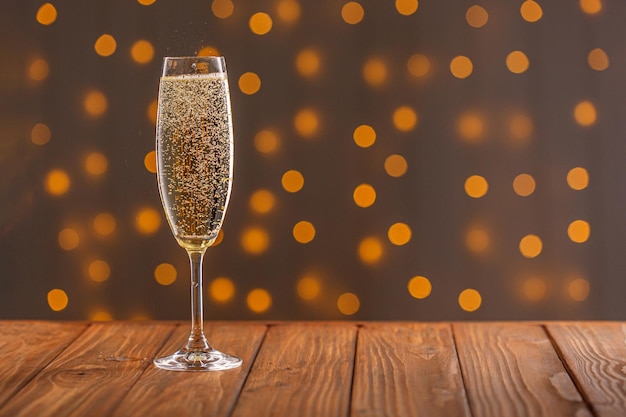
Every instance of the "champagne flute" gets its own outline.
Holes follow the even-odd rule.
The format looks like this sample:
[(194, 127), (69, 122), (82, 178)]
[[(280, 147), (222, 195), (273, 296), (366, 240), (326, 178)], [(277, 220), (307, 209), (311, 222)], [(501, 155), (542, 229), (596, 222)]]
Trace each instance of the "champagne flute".
[(163, 63), (163, 69), (159, 89), (157, 125), (156, 131), (157, 173), (161, 200), (171, 229), (179, 245), (187, 251), (191, 267), (191, 306), (192, 316), (190, 336), (185, 346), (173, 354), (155, 359), (153, 364), (162, 369), (182, 371), (202, 371), (223, 370), (238, 367), (243, 361), (239, 358), (227, 355), (215, 349), (208, 343), (203, 330), (202, 260), (206, 249), (214, 243), (220, 230), (230, 197), (233, 172), (233, 134), (229, 92), (225, 61), (223, 57), (165, 57)]

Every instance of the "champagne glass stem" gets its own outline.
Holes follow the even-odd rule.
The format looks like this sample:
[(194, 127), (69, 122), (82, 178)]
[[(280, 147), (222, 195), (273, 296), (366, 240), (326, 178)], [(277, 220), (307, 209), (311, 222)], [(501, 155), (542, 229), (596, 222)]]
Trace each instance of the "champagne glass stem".
[(191, 270), (191, 298), (192, 328), (186, 348), (190, 350), (205, 350), (211, 348), (204, 334), (203, 325), (203, 277), (202, 270), (203, 264), (204, 250), (199, 251), (189, 250), (187, 252), (189, 257)]

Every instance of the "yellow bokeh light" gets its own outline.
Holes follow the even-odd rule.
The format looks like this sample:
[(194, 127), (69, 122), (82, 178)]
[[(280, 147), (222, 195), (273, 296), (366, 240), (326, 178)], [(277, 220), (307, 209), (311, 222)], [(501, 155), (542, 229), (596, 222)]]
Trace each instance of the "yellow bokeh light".
[(489, 249), (490, 243), (490, 237), (487, 231), (480, 227), (474, 227), (469, 229), (465, 237), (465, 242), (468, 250), (475, 254), (480, 254), (485, 252)]
[(115, 231), (116, 225), (116, 221), (114, 217), (109, 213), (100, 213), (94, 218), (93, 223), (93, 227), (95, 232), (100, 235), (105, 236), (111, 235)]
[(527, 115), (520, 113), (514, 115), (509, 122), (509, 130), (514, 140), (520, 141), (524, 141), (529, 139), (533, 132), (534, 127), (531, 119)]
[(295, 63), (298, 73), (304, 77), (312, 77), (318, 74), (320, 67), (320, 58), (319, 53), (315, 50), (310, 48), (306, 48), (301, 51), (297, 54)]
[(337, 307), (340, 312), (345, 315), (354, 315), (359, 311), (360, 307), (360, 301), (357, 295), (353, 293), (347, 292), (340, 295), (337, 300)]
[(464, 186), (466, 194), (471, 197), (476, 198), (480, 198), (484, 196), (488, 191), (488, 183), (485, 178), (479, 175), (472, 175), (466, 179)]
[(532, 277), (523, 281), (522, 290), (523, 294), (528, 300), (533, 301), (539, 301), (546, 297), (547, 290), (547, 286), (546, 282), (542, 279), (538, 277)]
[(296, 290), (299, 297), (304, 300), (312, 300), (316, 299), (319, 295), (321, 291), (321, 286), (320, 282), (318, 278), (313, 276), (303, 276), (297, 283)]
[(223, 240), (224, 238), (224, 233), (223, 229), (221, 229), (218, 231), (218, 235), (216, 239), (211, 246), (212, 247), (218, 246)]
[(284, 189), (289, 192), (294, 193), (299, 191), (303, 188), (304, 182), (304, 177), (299, 171), (295, 170), (289, 170), (283, 174), (281, 179), (281, 183)]
[(411, 240), (412, 234), (412, 230), (408, 225), (404, 223), (398, 222), (389, 227), (387, 234), (389, 241), (393, 244), (397, 246), (401, 246), (407, 244)]
[(575, 278), (569, 282), (567, 290), (569, 295), (573, 300), (578, 302), (585, 301), (588, 297), (590, 290), (590, 284), (586, 279), (582, 278)]
[(219, 51), (216, 47), (212, 46), (204, 46), (198, 51), (197, 56), (219, 56), (221, 55)]
[(316, 111), (310, 108), (304, 108), (297, 112), (294, 118), (294, 126), (296, 130), (299, 135), (305, 138), (310, 138), (314, 136), (318, 131), (320, 122), (319, 121), (319, 117)]
[(149, 6), (155, 3), (157, 1), (155, 0), (137, 0), (138, 3), (144, 6)]
[(44, 59), (40, 58), (34, 58), (30, 63), (27, 70), (28, 76), (31, 80), (36, 81), (41, 81), (47, 78), (49, 74), (49, 66), (48, 62)]
[(156, 123), (158, 108), (158, 103), (157, 99), (153, 99), (148, 105), (146, 110), (146, 114), (149, 120), (154, 124)]
[(520, 13), (522, 17), (525, 21), (533, 23), (541, 19), (543, 12), (541, 7), (536, 1), (532, 0), (524, 0), (520, 8)]
[(145, 64), (149, 62), (153, 59), (155, 51), (153, 46), (151, 42), (142, 39), (137, 41), (132, 45), (130, 53), (133, 60), (137, 63), (141, 64)]
[(55, 7), (51, 3), (47, 2), (40, 6), (36, 14), (36, 18), (37, 22), (45, 26), (50, 25), (56, 21), (57, 17), (57, 11)]
[(582, 11), (587, 14), (591, 14), (590, 15), (599, 13), (602, 9), (602, 4), (601, 0), (579, 0), (579, 4)]
[(343, 20), (347, 23), (352, 25), (357, 24), (363, 20), (364, 14), (364, 10), (360, 3), (352, 1), (344, 4), (341, 10), (341, 15)]
[(422, 299), (426, 298), (431, 294), (432, 290), (432, 285), (429, 279), (423, 276), (413, 276), (409, 281), (407, 287), (409, 294), (413, 297), (417, 299)]
[(313, 224), (307, 221), (300, 221), (293, 226), (292, 232), (294, 239), (298, 242), (303, 244), (310, 243), (315, 237), (316, 232), (315, 228)]
[(106, 172), (108, 165), (108, 161), (105, 155), (101, 153), (97, 152), (92, 152), (86, 156), (84, 164), (85, 171), (89, 174), (93, 176), (98, 176), (103, 174)]
[(600, 48), (595, 48), (589, 52), (587, 59), (589, 66), (593, 69), (597, 71), (603, 71), (609, 67), (609, 60), (608, 56), (605, 51)]
[(513, 182), (513, 188), (516, 194), (520, 196), (525, 197), (531, 195), (535, 191), (536, 185), (534, 178), (530, 175), (524, 173), (516, 176)]
[(420, 54), (413, 54), (407, 62), (407, 69), (411, 75), (418, 78), (427, 76), (430, 72), (431, 65), (429, 60), (427, 56)]
[(365, 208), (372, 206), (376, 200), (376, 192), (373, 186), (369, 184), (359, 184), (355, 189), (353, 193), (353, 199), (356, 205), (360, 207)]
[(69, 299), (65, 291), (58, 289), (51, 289), (47, 294), (47, 298), (48, 304), (51, 310), (56, 311), (61, 311), (65, 309), (68, 305)]
[(364, 65), (362, 71), (364, 80), (371, 86), (376, 87), (382, 86), (386, 83), (387, 79), (387, 66), (384, 60), (374, 57), (367, 60)]
[(58, 237), (58, 242), (60, 247), (64, 250), (68, 251), (73, 250), (78, 247), (80, 242), (80, 238), (79, 234), (75, 229), (69, 228), (65, 228), (59, 232)]
[(156, 173), (157, 171), (156, 151), (152, 150), (147, 153), (144, 158), (144, 166), (146, 170), (152, 173)]
[(94, 321), (101, 322), (110, 321), (114, 320), (112, 315), (109, 311), (102, 309), (97, 309), (90, 313), (89, 318), (90, 321)]
[(270, 212), (274, 207), (275, 203), (275, 199), (274, 195), (270, 190), (264, 189), (259, 189), (254, 192), (251, 196), (249, 201), (249, 205), (252, 210), (253, 211), (260, 214), (265, 214)]
[(117, 43), (115, 39), (112, 35), (104, 33), (94, 42), (94, 49), (97, 54), (101, 56), (106, 57), (111, 56), (115, 52), (117, 47)]
[(395, 7), (399, 14), (406, 16), (412, 15), (417, 11), (418, 7), (418, 0), (395, 0)]
[(451, 60), (450, 65), (450, 70), (453, 76), (460, 79), (464, 79), (468, 77), (472, 74), (473, 70), (473, 63), (468, 57), (464, 56), (456, 56)]
[(256, 93), (260, 90), (261, 86), (261, 80), (259, 76), (255, 73), (251, 72), (246, 72), (240, 76), (238, 83), (240, 89), (243, 93), (247, 95), (251, 95)]
[(94, 260), (89, 264), (88, 269), (88, 274), (90, 279), (95, 282), (103, 282), (109, 279), (111, 271), (109, 264), (105, 261), (101, 260)]
[(408, 106), (400, 106), (394, 111), (393, 116), (393, 124), (399, 131), (406, 132), (410, 131), (416, 127), (418, 123), (418, 116), (414, 109)]
[(257, 35), (264, 35), (270, 32), (273, 26), (273, 22), (270, 16), (267, 13), (259, 12), (251, 16), (249, 20), (249, 27), (252, 32)]
[(367, 125), (360, 125), (354, 130), (353, 135), (354, 142), (361, 148), (366, 148), (371, 146), (375, 143), (376, 139), (376, 132), (371, 126)]
[(268, 232), (264, 229), (260, 227), (247, 227), (243, 232), (241, 236), (241, 245), (244, 251), (251, 254), (257, 255), (262, 253), (268, 249), (270, 242), (270, 238)]
[(467, 23), (471, 26), (475, 28), (480, 28), (484, 26), (488, 21), (489, 16), (487, 11), (482, 7), (478, 5), (474, 5), (469, 7), (466, 13), (466, 17)]
[(46, 124), (40, 123), (36, 123), (31, 130), (31, 134), (30, 135), (32, 143), (36, 145), (44, 145), (49, 142), (51, 136), (51, 132), (49, 128)]
[(589, 238), (590, 234), (590, 226), (588, 222), (583, 220), (575, 220), (568, 226), (567, 233), (571, 241), (578, 243), (582, 243), (586, 242)]
[(596, 110), (594, 105), (589, 101), (582, 101), (575, 106), (574, 113), (574, 117), (576, 121), (579, 125), (587, 127), (592, 125), (596, 122), (597, 116)]
[(512, 73), (519, 74), (523, 73), (528, 70), (529, 66), (529, 61), (527, 56), (521, 51), (516, 50), (509, 53), (506, 58), (506, 66)]
[(529, 258), (534, 258), (538, 256), (542, 252), (543, 246), (542, 240), (538, 235), (530, 234), (525, 236), (520, 240), (519, 247), (520, 252), (524, 257)]
[(383, 254), (383, 247), (382, 243), (380, 239), (376, 237), (367, 237), (362, 239), (358, 246), (358, 255), (361, 261), (366, 264), (373, 264), (379, 261)]
[(255, 135), (254, 140), (254, 145), (258, 152), (265, 154), (270, 154), (276, 151), (280, 143), (278, 135), (274, 131), (270, 130), (261, 130)]
[(213, 0), (211, 7), (213, 14), (217, 17), (221, 19), (225, 19), (229, 17), (233, 14), (234, 10), (234, 3), (230, 0)]
[(397, 178), (403, 176), (406, 172), (408, 168), (408, 164), (406, 160), (402, 155), (393, 154), (386, 158), (384, 164), (384, 168), (386, 172), (389, 176)]
[(219, 277), (214, 279), (211, 283), (209, 287), (209, 294), (211, 298), (215, 301), (219, 303), (225, 303), (233, 299), (235, 292), (235, 286), (232, 280), (226, 277)]
[(257, 288), (250, 291), (247, 296), (246, 300), (248, 307), (252, 312), (257, 313), (262, 313), (268, 310), (271, 306), (272, 302), (272, 298), (268, 291), (264, 289)]
[(160, 212), (153, 208), (147, 207), (139, 210), (135, 217), (135, 228), (139, 233), (148, 235), (156, 232), (159, 228), (161, 224), (161, 216)]
[(295, 22), (299, 19), (301, 12), (301, 8), (299, 3), (295, 0), (280, 0), (277, 4), (276, 11), (279, 19), (286, 23), (290, 24)]
[(68, 192), (71, 184), (69, 175), (64, 171), (60, 169), (53, 169), (46, 175), (44, 184), (47, 192), (51, 195), (56, 196), (60, 196)]
[(95, 117), (103, 115), (107, 111), (108, 105), (108, 101), (106, 96), (101, 92), (97, 90), (90, 90), (85, 96), (83, 102), (83, 106), (87, 114)]
[(465, 142), (472, 143), (478, 143), (483, 141), (485, 134), (485, 124), (483, 118), (478, 114), (473, 112), (469, 112), (461, 115), (458, 120), (456, 125), (457, 131), (460, 136)]
[(464, 311), (471, 312), (475, 311), (479, 309), (482, 303), (482, 299), (481, 295), (478, 291), (474, 289), (468, 288), (461, 292), (458, 298), (458, 302), (460, 306)]
[(583, 190), (588, 186), (589, 182), (589, 177), (588, 173), (586, 169), (581, 167), (575, 167), (570, 170), (567, 175), (567, 182), (570, 187), (574, 190)]
[(161, 285), (166, 286), (173, 284), (177, 278), (177, 271), (175, 267), (171, 264), (167, 263), (161, 263), (155, 268), (154, 273), (154, 277), (157, 283)]

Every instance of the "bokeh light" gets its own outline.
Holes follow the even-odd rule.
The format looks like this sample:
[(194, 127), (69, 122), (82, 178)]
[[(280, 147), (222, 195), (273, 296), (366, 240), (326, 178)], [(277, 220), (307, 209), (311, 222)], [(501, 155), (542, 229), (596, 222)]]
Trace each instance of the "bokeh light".
[(42, 123), (36, 123), (31, 130), (31, 134), (30, 135), (32, 143), (36, 145), (45, 145), (50, 141), (51, 137), (51, 130), (46, 124)]
[(229, 17), (233, 14), (234, 10), (234, 3), (230, 0), (213, 0), (211, 7), (212, 13), (217, 17), (221, 19), (225, 19)]
[(568, 171), (566, 179), (567, 183), (571, 189), (576, 190), (582, 190), (588, 187), (589, 181), (589, 176), (588, 172), (585, 168), (581, 167), (575, 167)]
[(279, 0), (277, 4), (276, 11), (279, 19), (285, 23), (292, 24), (296, 22), (299, 18), (301, 14), (301, 8), (299, 2), (296, 0)]
[(488, 191), (489, 186), (485, 178), (479, 175), (472, 175), (466, 179), (464, 186), (467, 195), (473, 198), (480, 198), (486, 195)]
[(219, 50), (216, 47), (208, 45), (203, 47), (198, 51), (197, 56), (220, 56), (221, 54)]
[(304, 77), (312, 77), (318, 74), (320, 69), (321, 63), (320, 55), (317, 50), (310, 48), (305, 48), (297, 54), (295, 63), (298, 73)]
[(377, 57), (373, 57), (368, 59), (365, 63), (363, 67), (363, 77), (367, 84), (373, 87), (379, 87), (386, 84), (388, 75), (387, 65), (383, 59)]
[(534, 258), (538, 256), (542, 251), (543, 247), (543, 243), (540, 237), (534, 234), (530, 234), (525, 236), (520, 240), (519, 247), (520, 253), (526, 258)]
[(458, 302), (461, 309), (467, 312), (473, 312), (479, 309), (482, 303), (482, 297), (480, 293), (476, 290), (471, 288), (467, 288), (461, 292), (458, 298)]
[(572, 242), (578, 243), (582, 243), (586, 242), (589, 238), (591, 232), (589, 223), (584, 220), (575, 220), (569, 224), (567, 231), (568, 236)]
[(484, 141), (486, 126), (483, 117), (479, 114), (475, 112), (466, 112), (459, 116), (456, 127), (459, 135), (466, 143), (478, 143)]
[(80, 242), (80, 238), (79, 234), (75, 229), (71, 228), (63, 228), (58, 234), (58, 242), (60, 247), (64, 250), (69, 251), (73, 250), (77, 248)]
[(270, 212), (274, 207), (275, 203), (275, 199), (274, 195), (270, 190), (264, 189), (257, 189), (251, 196), (249, 201), (249, 205), (252, 211), (261, 214), (265, 214)]
[(94, 218), (93, 223), (93, 229), (98, 235), (105, 236), (111, 235), (115, 231), (116, 227), (116, 221), (113, 215), (109, 213), (104, 212), (99, 214)]
[(111, 321), (113, 320), (113, 316), (108, 310), (101, 308), (95, 308), (89, 315), (89, 319), (90, 321), (101, 322)]
[(41, 58), (34, 58), (30, 63), (27, 69), (27, 73), (29, 78), (34, 81), (42, 81), (48, 77), (50, 69), (48, 63), (45, 59)]
[(520, 196), (525, 197), (531, 195), (535, 190), (536, 184), (534, 178), (529, 174), (520, 174), (516, 176), (513, 182), (513, 188), (516, 194)]
[(158, 103), (157, 99), (152, 99), (154, 100), (151, 100), (147, 107), (146, 112), (146, 114), (148, 118), (152, 123), (152, 124), (156, 124), (157, 115), (158, 109)]
[(431, 67), (430, 61), (426, 55), (420, 54), (414, 54), (408, 59), (407, 64), (407, 69), (412, 76), (419, 78), (426, 77), (430, 73)]
[(362, 21), (364, 17), (364, 10), (360, 3), (352, 1), (344, 4), (341, 10), (341, 14), (342, 18), (346, 23), (354, 25)]
[(516, 50), (509, 53), (506, 58), (506, 66), (512, 73), (519, 74), (526, 72), (528, 69), (530, 64), (528, 58), (524, 52)]
[(431, 294), (432, 290), (432, 285), (430, 281), (427, 277), (421, 276), (413, 276), (409, 281), (407, 287), (409, 294), (414, 298), (418, 299), (422, 299), (427, 298)]
[(321, 285), (320, 281), (316, 276), (307, 275), (299, 279), (296, 286), (296, 291), (299, 297), (304, 300), (313, 300), (319, 297), (321, 290)]
[(408, 164), (406, 160), (402, 155), (392, 154), (386, 158), (384, 164), (384, 168), (387, 174), (392, 177), (397, 178), (401, 177), (406, 173), (408, 168)]
[(137, 0), (137, 2), (141, 5), (145, 6), (149, 6), (155, 3), (157, 1), (155, 0)]
[(366, 148), (371, 146), (375, 143), (376, 139), (376, 132), (371, 126), (367, 125), (361, 125), (354, 129), (353, 135), (353, 139), (357, 146), (362, 148)]
[(132, 45), (130, 53), (133, 60), (134, 61), (139, 64), (146, 64), (152, 61), (155, 52), (152, 43), (147, 40), (142, 39), (137, 41)]
[(57, 11), (54, 5), (48, 2), (40, 6), (36, 14), (36, 18), (37, 22), (45, 26), (50, 25), (56, 21), (57, 17)]
[(350, 316), (355, 314), (359, 311), (360, 307), (360, 301), (357, 295), (351, 292), (347, 292), (340, 295), (337, 300), (337, 308), (341, 314)]
[(144, 166), (148, 172), (155, 173), (157, 173), (157, 161), (156, 152), (155, 150), (151, 150), (145, 155), (144, 160)]
[(406, 132), (413, 130), (417, 126), (418, 120), (418, 116), (414, 109), (409, 106), (400, 106), (394, 111), (393, 116), (393, 124), (399, 131)]
[(587, 57), (588, 65), (593, 69), (597, 71), (603, 71), (609, 67), (609, 57), (603, 49), (599, 48), (595, 48), (589, 52)]
[(465, 236), (465, 242), (467, 247), (469, 251), (475, 254), (481, 254), (485, 252), (489, 249), (491, 239), (487, 231), (483, 228), (479, 226), (472, 226), (467, 232)]
[(397, 246), (401, 246), (407, 244), (411, 240), (412, 234), (412, 230), (408, 225), (404, 223), (398, 222), (389, 227), (387, 234), (389, 241), (393, 244)]
[(373, 186), (369, 184), (360, 184), (354, 189), (353, 194), (353, 199), (356, 205), (360, 207), (365, 208), (369, 207), (375, 203), (376, 199), (376, 192)]
[(269, 292), (264, 289), (258, 288), (250, 291), (247, 296), (246, 300), (248, 307), (252, 312), (260, 314), (265, 312), (271, 307), (272, 303), (272, 298)]
[(161, 224), (161, 212), (153, 208), (149, 207), (145, 207), (140, 209), (139, 209), (135, 217), (135, 227), (138, 232), (145, 235), (149, 235), (153, 234), (160, 228)]
[(289, 170), (284, 173), (281, 179), (281, 183), (284, 189), (289, 192), (294, 193), (299, 191), (303, 188), (304, 184), (304, 177), (299, 171), (295, 170)]
[(468, 77), (472, 74), (473, 70), (473, 63), (468, 57), (464, 56), (456, 56), (451, 60), (450, 65), (450, 70), (453, 76), (460, 79), (464, 79)]
[(101, 153), (97, 152), (92, 152), (86, 156), (84, 164), (85, 171), (90, 175), (95, 176), (99, 176), (105, 173), (107, 169), (108, 165), (108, 161), (105, 155)]
[(485, 8), (479, 5), (474, 5), (469, 7), (466, 13), (466, 17), (467, 23), (471, 26), (475, 28), (480, 28), (484, 26), (488, 21), (489, 15)]
[(273, 24), (272, 18), (266, 13), (263, 12), (259, 12), (252, 15), (249, 20), (249, 27), (252, 32), (257, 35), (264, 35), (270, 32), (272, 28)]
[(270, 242), (270, 238), (268, 232), (264, 228), (258, 227), (249, 227), (243, 230), (241, 237), (241, 244), (244, 251), (250, 254), (256, 255), (260, 254), (264, 252), (268, 249)]
[(537, 277), (533, 277), (526, 279), (523, 283), (522, 288), (522, 292), (526, 298), (530, 301), (536, 302), (541, 300), (545, 298), (547, 291), (547, 285), (545, 280), (541, 278)]
[(117, 43), (115, 39), (112, 35), (104, 33), (94, 42), (94, 49), (97, 54), (103, 57), (107, 57), (113, 55), (115, 52), (117, 47)]
[(601, 0), (579, 0), (579, 5), (581, 9), (584, 13), (592, 15), (595, 14), (599, 13), (602, 9), (603, 8)]
[(157, 283), (161, 285), (166, 286), (173, 284), (176, 280), (178, 274), (176, 268), (172, 264), (168, 263), (161, 263), (155, 268), (154, 273), (154, 277)]
[(520, 13), (523, 19), (528, 22), (532, 23), (536, 22), (541, 19), (543, 15), (543, 11), (540, 5), (536, 1), (532, 0), (524, 0), (520, 8)]
[(267, 130), (262, 130), (257, 133), (254, 138), (254, 145), (257, 151), (263, 154), (271, 154), (275, 152), (278, 148), (280, 141), (278, 135), (274, 131), (265, 129)]
[(94, 260), (89, 264), (88, 269), (88, 275), (91, 280), (95, 282), (103, 282), (109, 279), (111, 271), (110, 265), (106, 261), (102, 260)]
[(256, 93), (260, 90), (261, 86), (261, 80), (257, 74), (252, 72), (246, 72), (240, 76), (238, 83), (240, 89), (243, 93), (247, 95), (251, 95)]
[(226, 277), (218, 277), (211, 281), (208, 289), (210, 298), (219, 303), (224, 303), (228, 302), (234, 298), (235, 293), (236, 289), (234, 283), (230, 278)]
[(568, 285), (567, 292), (571, 299), (575, 301), (580, 302), (584, 301), (588, 298), (590, 290), (590, 285), (589, 281), (583, 278), (578, 277), (571, 280)]
[(49, 306), (51, 310), (56, 312), (64, 310), (68, 306), (69, 299), (65, 291), (61, 289), (51, 289), (47, 294), (47, 301)]
[(45, 182), (45, 188), (48, 193), (53, 196), (60, 196), (66, 194), (69, 190), (71, 184), (69, 175), (63, 170), (59, 169), (53, 169), (46, 175)]
[(84, 109), (88, 115), (95, 117), (101, 116), (107, 111), (108, 105), (108, 100), (104, 93), (98, 90), (91, 90), (84, 96), (83, 105)]
[(524, 142), (528, 140), (533, 133), (534, 128), (533, 123), (531, 118), (525, 114), (519, 113), (512, 116), (509, 122), (509, 131), (513, 139), (518, 142)]
[(299, 243), (305, 244), (311, 242), (315, 237), (316, 231), (314, 226), (311, 222), (305, 221), (300, 221), (293, 226), (292, 232), (294, 239)]
[(585, 127), (593, 125), (596, 121), (597, 117), (596, 109), (592, 102), (588, 101), (583, 101), (578, 103), (575, 107), (574, 112), (574, 118), (578, 124)]
[(398, 13), (402, 15), (407, 16), (414, 14), (418, 8), (418, 0), (395, 0), (395, 6)]
[(359, 258), (363, 263), (368, 264), (373, 264), (378, 262), (382, 258), (383, 252), (383, 247), (382, 243), (380, 239), (376, 237), (371, 236), (365, 238), (361, 240), (358, 246), (358, 254)]
[(296, 130), (299, 135), (305, 138), (311, 138), (316, 135), (319, 129), (319, 116), (317, 112), (313, 109), (309, 108), (304, 108), (297, 112), (294, 118), (294, 126)]

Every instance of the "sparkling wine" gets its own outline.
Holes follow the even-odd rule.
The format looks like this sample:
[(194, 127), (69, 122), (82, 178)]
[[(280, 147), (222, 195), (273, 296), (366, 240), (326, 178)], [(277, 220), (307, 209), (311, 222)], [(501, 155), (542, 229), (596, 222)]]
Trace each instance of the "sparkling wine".
[(228, 83), (225, 73), (164, 76), (160, 82), (157, 124), (157, 144), (158, 172), (160, 193), (171, 229), (179, 244), (186, 249), (203, 250), (214, 242), (220, 229), (228, 204), (232, 179), (233, 142)]

